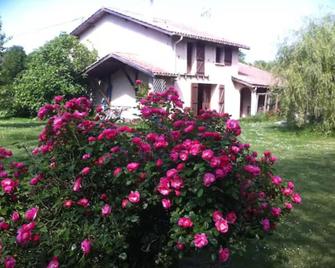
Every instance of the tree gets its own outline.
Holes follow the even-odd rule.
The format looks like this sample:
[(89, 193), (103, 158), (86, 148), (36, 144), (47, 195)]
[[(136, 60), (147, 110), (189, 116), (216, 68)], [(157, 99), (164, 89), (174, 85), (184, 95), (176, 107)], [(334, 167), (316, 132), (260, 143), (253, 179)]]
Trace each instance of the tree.
[(316, 125), (324, 131), (335, 131), (335, 24), (335, 15), (328, 15), (320, 19), (310, 20), (307, 25), (295, 34), (294, 38), (288, 39), (282, 44), (277, 56), (279, 75), (283, 78), (284, 88), (280, 91), (281, 99), (281, 108), (286, 114), (289, 122), (296, 126), (303, 126), (307, 124), (311, 124)]
[(2, 66), (0, 72), (0, 83), (3, 84), (11, 84), (14, 79), (21, 71), (25, 69), (26, 57), (27, 57), (23, 47), (19, 46), (13, 46), (7, 49), (6, 49), (4, 53), (3, 54), (3, 58), (1, 66)]
[(246, 55), (243, 51), (239, 50), (238, 52), (239, 62), (244, 63), (246, 63), (245, 59), (246, 57)]
[(6, 40), (6, 36), (4, 32), (2, 30), (2, 26), (1, 17), (0, 20), (0, 65), (1, 63), (2, 54), (4, 50), (4, 45)]
[(2, 114), (8, 115), (11, 106), (9, 105), (13, 98), (13, 94), (12, 85), (14, 80), (18, 75), (21, 72), (25, 69), (26, 57), (27, 57), (23, 48), (19, 46), (12, 46), (14, 47), (7, 48), (3, 54), (3, 56), (0, 71), (0, 110)]
[(28, 57), (27, 68), (18, 79), (16, 79), (13, 86), (14, 94), (14, 110), (16, 114), (27, 115), (34, 115), (40, 106), (52, 100), (55, 95), (76, 96), (86, 94), (86, 81), (81, 72), (83, 71), (85, 67), (92, 63), (96, 60), (97, 55), (96, 51), (90, 51), (74, 37), (62, 32), (59, 36), (48, 42), (43, 46), (32, 53)]
[(268, 71), (272, 71), (275, 65), (275, 62), (273, 61), (255, 60), (257, 61), (254, 61), (253, 65), (261, 69)]

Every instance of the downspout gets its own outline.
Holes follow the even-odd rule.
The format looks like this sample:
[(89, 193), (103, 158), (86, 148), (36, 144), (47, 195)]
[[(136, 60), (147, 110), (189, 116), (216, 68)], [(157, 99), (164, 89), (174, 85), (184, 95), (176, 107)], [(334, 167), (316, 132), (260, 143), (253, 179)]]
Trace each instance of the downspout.
[(177, 60), (176, 49), (176, 45), (182, 41), (183, 40), (183, 36), (181, 34), (180, 37), (173, 45), (174, 59), (175, 59), (174, 62), (174, 70), (175, 74), (177, 70)]

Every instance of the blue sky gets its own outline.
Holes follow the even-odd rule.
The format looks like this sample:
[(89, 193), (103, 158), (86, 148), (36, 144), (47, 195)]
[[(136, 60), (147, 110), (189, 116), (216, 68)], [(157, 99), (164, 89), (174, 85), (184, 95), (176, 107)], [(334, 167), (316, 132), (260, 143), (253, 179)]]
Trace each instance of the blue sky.
[(298, 29), (303, 23), (306, 16), (320, 16), (326, 13), (335, 12), (335, 0), (153, 0), (153, 6), (149, 0), (18, 0), (0, 0), (0, 14), (3, 25), (3, 29), (7, 35), (12, 36), (11, 41), (6, 45), (22, 45), (28, 53), (39, 47), (62, 31), (70, 32), (84, 19), (101, 7), (114, 7), (140, 13), (154, 14), (158, 17), (164, 17), (210, 30), (234, 41), (243, 42), (250, 46), (251, 50), (247, 52), (247, 60), (251, 62), (258, 59), (271, 60), (275, 57), (278, 43), (292, 31)]

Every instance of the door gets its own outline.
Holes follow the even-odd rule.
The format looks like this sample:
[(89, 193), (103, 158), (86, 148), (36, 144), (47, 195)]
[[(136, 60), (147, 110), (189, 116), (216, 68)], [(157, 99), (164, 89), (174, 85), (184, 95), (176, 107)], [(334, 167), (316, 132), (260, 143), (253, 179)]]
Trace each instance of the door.
[(200, 75), (204, 75), (205, 73), (205, 46), (203, 44), (199, 43), (198, 42), (196, 49), (196, 55), (197, 65), (196, 74)]
[(198, 109), (197, 111), (199, 114), (200, 110), (208, 110), (210, 109), (211, 93), (211, 85), (207, 84), (198, 84)]

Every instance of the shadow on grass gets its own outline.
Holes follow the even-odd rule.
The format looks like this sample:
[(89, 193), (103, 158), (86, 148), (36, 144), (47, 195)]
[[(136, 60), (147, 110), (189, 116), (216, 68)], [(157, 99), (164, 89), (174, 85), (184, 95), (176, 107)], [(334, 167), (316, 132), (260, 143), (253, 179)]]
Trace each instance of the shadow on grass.
[[(278, 168), (278, 173), (284, 177), (291, 178), (296, 182), (297, 190), (303, 196), (303, 204), (295, 208), (292, 214), (288, 216), (285, 223), (280, 224), (276, 233), (262, 241), (258, 246), (256, 243), (250, 243), (244, 256), (233, 256), (230, 267), (242, 268), (243, 267), (270, 267), (268, 268), (295, 267), (300, 268), (335, 267), (335, 223), (334, 225), (335, 213), (335, 151), (330, 153), (312, 152), (312, 157), (299, 155), (295, 158), (282, 160)], [(293, 179), (301, 177), (305, 179)]]
[(45, 122), (13, 122), (9, 123), (1, 122), (0, 120), (0, 127), (9, 128), (26, 128), (37, 127), (45, 125)]

